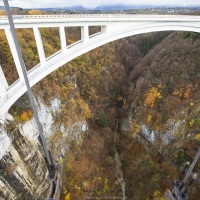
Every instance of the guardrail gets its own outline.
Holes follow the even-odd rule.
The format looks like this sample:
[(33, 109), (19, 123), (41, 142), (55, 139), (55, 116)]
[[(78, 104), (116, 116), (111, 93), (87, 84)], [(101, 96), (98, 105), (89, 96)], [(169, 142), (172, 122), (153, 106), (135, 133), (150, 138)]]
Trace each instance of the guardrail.
[[(196, 19), (200, 19), (200, 16), (192, 15), (147, 15), (129, 14), (69, 14), (65, 15), (13, 15), (13, 19), (15, 20), (26, 19), (50, 19), (67, 18), (175, 18)], [(0, 20), (7, 20), (7, 16), (0, 16)]]

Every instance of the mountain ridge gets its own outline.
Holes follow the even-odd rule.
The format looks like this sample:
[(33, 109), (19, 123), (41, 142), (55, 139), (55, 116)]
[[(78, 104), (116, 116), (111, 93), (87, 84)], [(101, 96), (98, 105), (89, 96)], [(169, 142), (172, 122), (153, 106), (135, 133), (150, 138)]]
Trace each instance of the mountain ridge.
[[(94, 7), (89, 7), (81, 5), (70, 6), (66, 6), (53, 8), (53, 7), (48, 8), (42, 7), (44, 8), (24, 8), (27, 9), (31, 9), (48, 10), (60, 10), (64, 9), (71, 10), (106, 10), (125, 10), (138, 9), (142, 9), (159, 8), (200, 8), (200, 5), (191, 5), (186, 6), (176, 5), (170, 6), (172, 5), (153, 5), (149, 4), (145, 5), (138, 5), (120, 4), (104, 4)], [(4, 7), (2, 6), (0, 6), (0, 9), (4, 9)], [(11, 7), (14, 8), (19, 8), (17, 7)]]

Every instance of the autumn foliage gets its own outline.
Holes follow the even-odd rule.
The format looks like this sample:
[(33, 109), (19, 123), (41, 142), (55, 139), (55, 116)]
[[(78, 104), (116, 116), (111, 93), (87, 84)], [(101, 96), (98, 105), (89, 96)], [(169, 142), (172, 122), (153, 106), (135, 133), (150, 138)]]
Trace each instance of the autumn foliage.
[(190, 97), (192, 90), (192, 84), (184, 84), (186, 85), (181, 85), (180, 88), (174, 90), (173, 94), (172, 95), (176, 96), (183, 99), (184, 97), (184, 99), (188, 99)]
[(43, 14), (41, 10), (29, 10), (28, 13), (30, 15), (42, 15)]
[(33, 113), (32, 110), (27, 110), (29, 111), (24, 111), (21, 115), (21, 119), (24, 121), (28, 121), (33, 117)]
[(162, 99), (162, 96), (160, 92), (160, 89), (156, 87), (152, 87), (147, 93), (145, 96), (145, 105), (149, 106), (150, 108), (154, 108), (154, 106), (157, 98), (158, 99)]

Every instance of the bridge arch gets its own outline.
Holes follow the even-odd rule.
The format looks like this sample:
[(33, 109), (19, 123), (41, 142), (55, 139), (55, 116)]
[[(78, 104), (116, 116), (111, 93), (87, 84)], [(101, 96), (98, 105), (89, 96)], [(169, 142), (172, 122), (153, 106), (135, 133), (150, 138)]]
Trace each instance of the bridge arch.
[[(177, 22), (157, 22), (139, 23), (139, 25), (131, 24), (127, 24), (120, 26), (116, 23), (107, 24), (106, 27), (107, 30), (102, 32), (97, 35), (91, 37), (84, 41), (84, 40), (79, 41), (69, 46), (64, 50), (58, 52), (46, 59), (46, 62), (42, 64), (41, 63), (31, 69), (28, 73), (30, 84), (32, 86), (34, 85), (45, 77), (52, 72), (75, 58), (91, 50), (113, 41), (126, 37), (145, 33), (163, 31), (190, 31), (200, 33), (200, 24), (188, 23), (181, 22), (175, 21)], [(26, 91), (25, 85), (22, 81), (18, 80), (12, 85), (10, 87), (6, 94), (0, 99), (0, 118), (4, 118), (9, 109)]]

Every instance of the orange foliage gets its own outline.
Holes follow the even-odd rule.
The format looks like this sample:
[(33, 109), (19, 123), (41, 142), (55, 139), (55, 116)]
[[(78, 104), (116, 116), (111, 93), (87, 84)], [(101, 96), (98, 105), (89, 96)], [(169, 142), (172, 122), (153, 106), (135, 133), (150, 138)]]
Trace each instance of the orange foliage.
[(41, 10), (31, 10), (27, 12), (29, 13), (27, 14), (32, 15), (42, 15), (43, 14)]
[(189, 98), (191, 94), (192, 86), (193, 85), (189, 84), (187, 85), (183, 85), (179, 88), (181, 89), (175, 89), (175, 91), (171, 94), (174, 96), (178, 96), (180, 98), (185, 98), (185, 99)]
[(24, 121), (29, 121), (33, 116), (33, 112), (30, 110), (26, 111), (24, 111), (21, 115), (21, 119)]
[(69, 193), (65, 196), (65, 200), (70, 200), (70, 193)]
[(3, 9), (1, 12), (0, 10), (0, 15), (6, 15), (6, 13)]
[(145, 102), (145, 106), (146, 105), (150, 106), (150, 108), (154, 108), (155, 103), (156, 99), (162, 99), (162, 96), (158, 89), (159, 88), (153, 87), (147, 92), (148, 93), (144, 96), (146, 96)]
[(186, 99), (190, 96), (191, 90), (192, 89), (188, 86), (185, 91), (184, 95), (184, 99), (185, 97)]

